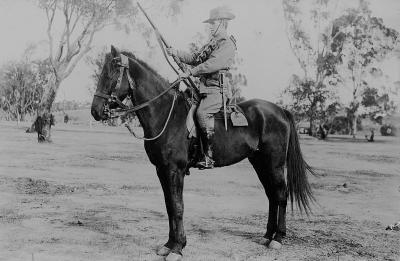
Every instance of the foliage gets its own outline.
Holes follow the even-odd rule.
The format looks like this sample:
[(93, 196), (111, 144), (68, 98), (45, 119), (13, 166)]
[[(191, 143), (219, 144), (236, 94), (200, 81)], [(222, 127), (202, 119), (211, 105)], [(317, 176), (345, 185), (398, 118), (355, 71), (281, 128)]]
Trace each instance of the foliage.
[(390, 115), (395, 111), (397, 107), (392, 99), (391, 101), (387, 93), (379, 95), (378, 88), (366, 87), (362, 95), (361, 100), (361, 104), (364, 109), (362, 116), (369, 116), (371, 120), (378, 122), (376, 123), (381, 123), (383, 116)]
[(49, 63), (46, 61), (36, 61), (25, 60), (21, 61), (9, 62), (1, 69), (0, 76), (0, 95), (1, 99), (0, 104), (0, 108), (7, 113), (9, 120), (24, 120), (26, 114), (34, 114), (38, 108), (38, 105), (42, 96), (43, 90), (43, 86), (47, 83), (48, 79), (47, 77), (50, 70)]
[[(359, 114), (359, 110), (362, 106), (371, 107), (374, 99), (373, 88), (369, 85), (368, 77), (371, 73), (374, 74), (379, 73), (380, 69), (376, 67), (377, 63), (382, 60), (395, 48), (398, 37), (398, 32), (384, 25), (383, 20), (372, 16), (367, 3), (365, 0), (361, 0), (358, 8), (346, 10), (345, 14), (336, 19), (333, 31), (341, 34), (339, 47), (342, 51), (341, 61), (342, 65), (339, 70), (340, 70), (344, 84), (348, 89), (349, 93), (348, 95), (352, 98), (347, 105), (347, 110), (350, 118), (355, 122)], [(355, 124), (353, 124), (353, 135), (356, 131)]]
[[(349, 93), (341, 96), (341, 103), (345, 104), (347, 116), (354, 127), (351, 132), (356, 133), (356, 122), (360, 113), (371, 117), (394, 110), (394, 103), (390, 99), (388, 88), (384, 87), (374, 93), (373, 89), (382, 86), (383, 71), (377, 66), (396, 46), (398, 35), (396, 31), (385, 26), (381, 18), (372, 17), (366, 0), (360, 0), (358, 8), (348, 9), (339, 16), (335, 17), (336, 1), (316, 0), (310, 12), (311, 18), (312, 31), (304, 30), (306, 22), (303, 2), (295, 0), (284, 0), (283, 4), (285, 19), (287, 23), (287, 36), (293, 52), (304, 72), (304, 77), (291, 78), (291, 82), (285, 92), (292, 100), (289, 106), (298, 111), (298, 117), (305, 117), (309, 119), (311, 126), (315, 119), (332, 119), (332, 112), (327, 112), (328, 108), (335, 109), (329, 105), (335, 103), (335, 95), (338, 91), (338, 85), (347, 86)], [(351, 97), (350, 102), (343, 101), (347, 97)], [(376, 84), (368, 78), (381, 82)], [(321, 97), (327, 95), (325, 99)]]
[[(44, 86), (44, 90), (40, 105), (41, 113), (50, 112), (61, 82), (70, 75), (76, 66), (91, 49), (94, 37), (99, 31), (108, 26), (114, 26), (118, 30), (124, 29), (127, 34), (133, 28), (142, 32), (149, 31), (136, 18), (138, 13), (138, 9), (134, 2), (127, 0), (37, 0), (39, 6), (45, 13), (47, 20), (47, 32), (49, 48), (48, 59), (52, 69), (48, 83)], [(179, 1), (173, 0), (168, 0), (159, 6), (165, 6), (165, 4), (175, 12), (179, 11)]]
[(282, 104), (285, 108), (290, 110), (294, 115), (296, 121), (299, 122), (306, 119), (309, 121), (309, 135), (314, 135), (316, 129), (315, 124), (324, 126), (326, 124), (330, 124), (337, 113), (341, 108), (336, 96), (322, 83), (318, 84), (311, 80), (307, 81), (294, 74), (290, 81), (289, 86), (285, 89), (283, 94), (285, 97), (289, 97), (290, 101)]
[(55, 112), (60, 111), (68, 111), (73, 110), (86, 109), (90, 108), (90, 103), (85, 102), (71, 101), (66, 100), (62, 101), (53, 103), (53, 108), (51, 109)]
[(331, 123), (329, 123), (330, 134), (350, 134), (350, 126), (351, 122), (349, 120), (346, 116), (337, 116), (336, 118), (335, 116)]
[(246, 75), (241, 72), (240, 69), (240, 65), (244, 59), (240, 59), (242, 58), (235, 56), (235, 61), (230, 70), (226, 75), (229, 81), (230, 90), (232, 99), (230, 99), (234, 102), (240, 102), (245, 100), (245, 99), (242, 95), (242, 88), (246, 86), (247, 86), (247, 79)]
[[(315, 0), (312, 10), (305, 10), (300, 1), (292, 0), (284, 0), (283, 3), (284, 16), (286, 21), (286, 31), (291, 49), (304, 73), (304, 77), (293, 76), (289, 85), (283, 94), (289, 94), (291, 101), (288, 106), (297, 112), (297, 117), (307, 117), (310, 123), (310, 130), (314, 129), (314, 121), (323, 117), (327, 102), (334, 97), (332, 86), (336, 85), (339, 79), (337, 75), (336, 65), (339, 65), (341, 49), (336, 47), (339, 34), (332, 31), (333, 27), (333, 21), (332, 17), (336, 9), (337, 1)], [(304, 17), (310, 15), (311, 26), (312, 30), (307, 31), (304, 22), (309, 20)]]
[[(49, 42), (49, 58), (56, 75), (58, 81), (64, 80), (70, 74), (76, 65), (91, 48), (94, 35), (105, 27), (111, 25), (118, 25), (122, 19), (128, 20), (130, 17), (135, 15), (137, 11), (132, 2), (128, 0), (122, 0), (118, 1), (112, 0), (105, 1), (93, 0), (39, 0), (39, 6), (45, 11), (48, 23), (47, 27), (47, 31)], [(60, 35), (55, 28), (61, 24), (63, 28)], [(55, 41), (56, 36), (59, 41)]]
[(90, 56), (87, 56), (85, 59), (86, 64), (89, 65), (92, 70), (91, 78), (92, 78), (93, 85), (90, 85), (88, 88), (89, 93), (92, 95), (95, 93), (99, 79), (100, 79), (101, 74), (104, 63), (104, 60), (107, 52), (107, 48), (105, 47), (95, 54)]

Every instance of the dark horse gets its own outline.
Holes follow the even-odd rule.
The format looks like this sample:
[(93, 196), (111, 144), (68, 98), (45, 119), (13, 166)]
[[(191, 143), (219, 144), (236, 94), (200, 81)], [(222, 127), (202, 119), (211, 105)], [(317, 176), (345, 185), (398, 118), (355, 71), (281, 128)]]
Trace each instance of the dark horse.
[[(153, 99), (168, 88), (171, 85), (145, 63), (128, 52), (120, 52), (112, 46), (111, 53), (106, 54), (105, 61), (91, 108), (91, 113), (96, 120), (104, 120), (108, 118), (104, 108), (114, 102), (107, 99), (112, 94), (121, 101), (129, 95), (134, 105), (141, 105), (151, 100), (153, 101), (135, 112), (143, 128), (145, 137), (154, 137), (160, 133), (169, 118), (165, 131), (160, 137), (152, 141), (145, 141), (144, 146), (151, 163), (156, 167), (156, 171), (164, 193), (165, 202), (169, 220), (169, 237), (167, 243), (158, 250), (157, 254), (167, 256), (167, 260), (180, 260), (182, 256), (182, 250), (186, 244), (186, 238), (183, 226), (183, 215), (184, 207), (182, 194), (185, 175), (190, 167), (190, 160), (191, 141), (188, 137), (188, 131), (186, 125), (186, 118), (189, 110), (187, 99), (190, 94), (186, 92), (179, 92), (170, 119), (168, 116), (176, 90), (172, 89), (155, 100)], [(253, 166), (264, 188), (269, 201), (269, 210), (267, 228), (263, 243), (272, 248), (280, 248), (282, 240), (286, 233), (285, 216), (288, 196), (292, 204), (296, 202), (300, 210), (304, 210), (308, 213), (313, 197), (307, 178), (306, 172), (312, 170), (303, 159), (300, 148), (293, 118), (289, 112), (269, 102), (258, 99), (254, 99), (238, 104), (245, 113), (249, 126), (245, 127), (233, 127), (230, 122), (226, 132), (223, 120), (216, 120), (215, 125), (214, 154), (215, 166), (219, 167), (231, 165), (247, 158)], [(121, 65), (120, 61), (122, 56), (129, 57), (126, 74), (120, 73)], [(287, 173), (285, 178), (284, 169), (286, 163)]]

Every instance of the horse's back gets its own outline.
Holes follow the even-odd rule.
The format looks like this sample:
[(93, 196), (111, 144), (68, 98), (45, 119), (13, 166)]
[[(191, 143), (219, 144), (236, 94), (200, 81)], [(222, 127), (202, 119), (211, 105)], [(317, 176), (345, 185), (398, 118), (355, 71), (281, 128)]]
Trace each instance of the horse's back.
[(216, 135), (217, 145), (215, 149), (216, 159), (216, 166), (221, 166), (230, 165), (239, 161), (247, 157), (262, 147), (266, 146), (273, 150), (276, 148), (286, 148), (288, 133), (290, 127), (287, 118), (283, 109), (273, 103), (259, 99), (253, 99), (236, 104), (243, 110), (248, 122), (248, 126), (242, 127), (235, 127), (228, 123), (228, 131), (226, 131), (222, 120), (216, 121)]
[(247, 120), (256, 123), (261, 123), (280, 124), (287, 124), (287, 117), (284, 109), (273, 103), (265, 100), (259, 99), (251, 99), (237, 104), (243, 111), (246, 116)]

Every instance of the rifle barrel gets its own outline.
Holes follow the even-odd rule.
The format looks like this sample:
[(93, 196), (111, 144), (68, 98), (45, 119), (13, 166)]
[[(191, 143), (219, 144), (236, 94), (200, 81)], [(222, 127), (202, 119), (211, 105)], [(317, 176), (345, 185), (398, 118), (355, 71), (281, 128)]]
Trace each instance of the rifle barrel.
[(159, 35), (162, 41), (168, 49), (170, 46), (162, 35), (157, 28), (145, 11), (139, 3), (138, 1), (137, 4), (139, 8), (143, 13), (146, 17), (149, 22), (155, 31), (158, 32)]

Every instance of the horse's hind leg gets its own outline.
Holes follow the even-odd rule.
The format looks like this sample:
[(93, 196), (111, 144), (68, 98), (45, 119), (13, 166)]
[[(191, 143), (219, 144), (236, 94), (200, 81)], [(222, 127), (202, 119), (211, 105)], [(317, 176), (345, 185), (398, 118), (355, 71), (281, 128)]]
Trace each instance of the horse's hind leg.
[(284, 172), (284, 166), (280, 166), (273, 169), (273, 190), (272, 194), (278, 203), (278, 220), (277, 229), (276, 233), (274, 237), (274, 241), (278, 242), (278, 244), (270, 245), (271, 248), (280, 248), (280, 244), (282, 243), (282, 239), (286, 236), (286, 215), (287, 199), (287, 195), (286, 182)]
[(269, 208), (268, 217), (267, 230), (264, 236), (264, 238), (268, 240), (267, 244), (272, 240), (275, 233), (277, 229), (277, 219), (278, 205), (274, 198), (272, 194), (271, 183), (272, 182), (271, 177), (271, 169), (265, 156), (258, 152), (257, 154), (249, 158), (250, 163), (252, 164), (257, 174), (259, 179), (263, 186), (269, 201)]
[(283, 166), (273, 166), (273, 162), (280, 162), (276, 159), (272, 160), (272, 158), (260, 152), (249, 158), (249, 159), (255, 170), (264, 188), (269, 201), (269, 212), (268, 217), (267, 230), (264, 236), (268, 241), (264, 243), (269, 245), (270, 248), (280, 248), (280, 243), (282, 242), (282, 238), (286, 235), (286, 225), (285, 220), (287, 200), (286, 184), (284, 175)]

